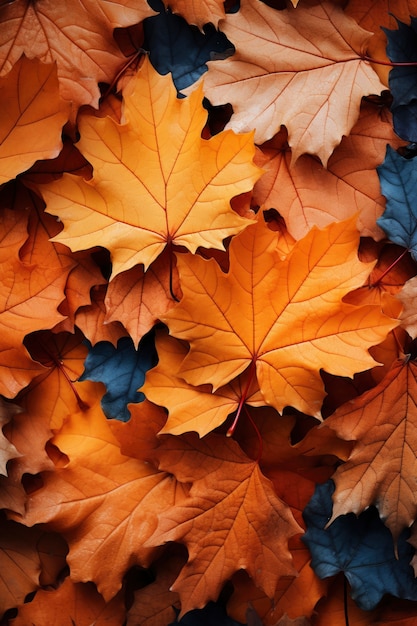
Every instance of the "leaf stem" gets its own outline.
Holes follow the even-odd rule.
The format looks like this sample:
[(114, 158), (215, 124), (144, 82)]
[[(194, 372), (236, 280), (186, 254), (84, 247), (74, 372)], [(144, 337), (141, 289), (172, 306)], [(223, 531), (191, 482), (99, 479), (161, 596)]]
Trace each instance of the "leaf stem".
[(256, 361), (257, 360), (253, 359), (250, 366), (247, 383), (243, 393), (240, 398), (237, 410), (236, 415), (232, 424), (227, 431), (226, 436), (231, 437), (234, 433), (243, 407), (246, 401), (248, 394), (250, 386), (252, 383), (256, 370)]
[(84, 411), (88, 409), (89, 405), (83, 401), (74, 385), (74, 380), (73, 382), (67, 372), (62, 360), (58, 359), (55, 355), (51, 354), (48, 350), (44, 350), (48, 355), (57, 368), (63, 375), (67, 381), (75, 397), (80, 410)]
[(344, 577), (344, 610), (345, 626), (349, 626), (348, 603), (347, 590), (347, 581), (345, 575)]
[(175, 302), (179, 302), (180, 301), (175, 294), (173, 288), (173, 250), (172, 241), (168, 241), (169, 249), (169, 288), (170, 294), (172, 298)]
[(370, 288), (373, 288), (379, 285), (385, 276), (398, 264), (408, 251), (408, 248), (405, 248), (401, 254), (389, 265), (373, 284), (370, 285)]
[(397, 62), (382, 60), (375, 59), (367, 55), (362, 55), (361, 57), (362, 59), (375, 64), (387, 66), (392, 67), (417, 67), (417, 61), (403, 62)]

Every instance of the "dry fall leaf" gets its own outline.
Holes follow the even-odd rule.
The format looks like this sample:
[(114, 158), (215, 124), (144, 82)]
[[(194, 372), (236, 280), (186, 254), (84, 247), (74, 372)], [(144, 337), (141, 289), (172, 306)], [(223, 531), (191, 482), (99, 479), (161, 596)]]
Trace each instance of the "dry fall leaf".
[[(26, 513), (20, 521), (28, 525), (47, 523), (49, 528), (62, 533), (70, 547), (68, 558), (72, 579), (76, 582), (94, 581), (103, 597), (108, 601), (120, 589), (123, 575), (128, 568), (136, 564), (147, 567), (155, 554), (152, 546), (144, 547), (145, 540), (156, 530), (158, 513), (169, 509), (186, 496), (183, 487), (165, 473), (156, 470), (148, 463), (121, 454), (118, 442), (112, 434), (106, 419), (100, 407), (100, 399), (103, 393), (102, 386), (97, 384), (96, 398), (90, 409), (79, 413), (74, 412), (51, 442), (70, 459), (64, 467), (58, 467), (55, 471), (42, 473), (43, 487), (32, 493), (28, 499)], [(108, 554), (112, 555), (111, 570), (102, 567), (108, 560)]]
[(141, 262), (147, 268), (169, 244), (183, 245), (194, 253), (199, 246), (222, 249), (225, 238), (242, 230), (251, 222), (237, 215), (230, 207), (230, 198), (251, 189), (261, 170), (253, 164), (254, 148), (252, 134), (236, 135), (230, 131), (220, 133), (207, 141), (200, 138), (207, 114), (201, 104), (202, 93), (200, 88), (187, 99), (178, 99), (170, 75), (160, 77), (146, 58), (141, 68), (124, 89), (124, 124), (119, 125), (110, 118), (101, 119), (89, 114), (81, 116), (79, 123), (81, 138), (77, 146), (94, 168), (94, 176), (89, 182), (66, 173), (61, 180), (40, 187), (47, 204), (47, 212), (60, 217), (65, 229), (53, 239), (70, 247), (73, 251), (102, 246), (110, 250), (113, 264), (113, 277)]
[(5, 425), (9, 423), (13, 416), (21, 412), (21, 408), (15, 404), (7, 402), (2, 398), (0, 398), (0, 474), (7, 477), (7, 462), (11, 459), (19, 456), (19, 452), (10, 440), (5, 435), (3, 429)]
[(347, 461), (337, 469), (333, 477), (336, 484), (336, 489), (333, 495), (333, 514), (329, 524), (340, 515), (352, 512), (358, 514), (373, 503), (377, 507), (381, 517), (397, 541), (402, 530), (410, 525), (414, 521), (417, 511), (417, 501), (415, 493), (415, 476), (417, 465), (414, 451), (416, 447), (417, 401), (417, 367), (414, 361), (398, 360), (379, 385), (340, 408), (326, 420), (326, 425), (336, 431), (339, 437), (355, 441), (354, 447)]
[(402, 326), (414, 339), (417, 335), (417, 313), (415, 309), (415, 305), (417, 292), (417, 276), (416, 276), (407, 280), (398, 296), (404, 307), (400, 317)]
[(50, 626), (54, 624), (61, 626), (109, 626), (124, 623), (125, 607), (120, 593), (107, 604), (92, 583), (74, 583), (68, 576), (58, 589), (40, 590), (36, 593), (35, 597), (30, 603), (26, 603), (18, 607), (18, 616), (11, 621), (11, 626), (26, 626), (31, 623), (37, 626)]
[(112, 36), (114, 27), (128, 26), (154, 14), (146, 0), (84, 0), (71, 6), (70, 12), (67, 3), (61, 0), (44, 0), (40, 2), (32, 2), (28, 0), (16, 0), (1, 7), (0, 44), (0, 74), (7, 73), (24, 53), (28, 58), (36, 57), (44, 63), (56, 62), (62, 97), (73, 104), (75, 114), (81, 104), (90, 104), (97, 107), (100, 94), (98, 82), (111, 82), (126, 60), (118, 48)]
[(181, 15), (189, 24), (196, 25), (202, 30), (204, 25), (208, 23), (213, 23), (217, 28), (219, 20), (225, 16), (224, 5), (224, 0), (164, 0), (165, 5), (169, 7), (173, 13)]
[(402, 142), (393, 132), (391, 118), (386, 110), (365, 102), (362, 106), (359, 119), (348, 136), (344, 137), (329, 159), (325, 169), (318, 159), (310, 155), (302, 156), (292, 165), (292, 154), (288, 147), (286, 130), (281, 130), (276, 137), (261, 148), (263, 157), (259, 164), (266, 172), (256, 183), (254, 189), (254, 202), (267, 208), (272, 207), (276, 208), (285, 220), (287, 228), (296, 239), (300, 239), (315, 225), (321, 228), (336, 220), (342, 220), (356, 214), (358, 215), (357, 225), (361, 235), (380, 239), (385, 235), (376, 223), (376, 219), (381, 216), (385, 208), (385, 199), (381, 193), (376, 167), (381, 164), (385, 156), (387, 142), (397, 148)]
[(379, 307), (368, 305), (357, 307), (343, 303), (342, 298), (351, 290), (361, 285), (371, 270), (371, 264), (364, 264), (357, 259), (358, 234), (352, 220), (333, 224), (321, 231), (314, 229), (295, 245), (284, 261), (280, 261), (275, 249), (277, 236), (259, 220), (257, 224), (249, 227), (232, 241), (230, 248), (230, 272), (225, 276), (213, 261), (205, 261), (199, 257), (179, 256), (178, 263), (184, 297), (179, 304), (161, 318), (168, 326), (171, 334), (190, 343), (191, 348), (178, 374), (193, 385), (211, 383), (216, 390), (250, 367), (250, 377), (256, 375), (265, 401), (281, 412), (285, 406), (290, 405), (306, 413), (319, 417), (324, 393), (319, 373), (321, 367), (331, 373), (347, 376), (376, 365), (366, 349), (373, 344), (379, 343), (398, 322), (382, 315)]
[(344, 135), (348, 135), (358, 117), (361, 99), (364, 95), (379, 93), (384, 87), (369, 63), (362, 58), (371, 34), (361, 28), (338, 7), (329, 2), (305, 2), (298, 7), (277, 12), (258, 0), (244, 0), (238, 13), (228, 15), (220, 24), (220, 28), (237, 49), (234, 55), (221, 62), (209, 62), (209, 71), (204, 77), (204, 92), (213, 105), (229, 103), (233, 106), (234, 114), (226, 127), (239, 132), (255, 129), (256, 143), (262, 143), (272, 138), (284, 124), (287, 128), (294, 161), (304, 153), (317, 154), (325, 166), (329, 157)]
[[(62, 128), (68, 117), (68, 106), (61, 100), (55, 65), (42, 63), (37, 59), (30, 60), (22, 56), (4, 77), (0, 77), (0, 97), (1, 101), (0, 132), (0, 185), (12, 179), (18, 174), (30, 168), (37, 159), (53, 158), (57, 156), (62, 146), (61, 136)], [(24, 144), (25, 150), (20, 149)]]
[(246, 404), (253, 406), (261, 406), (265, 403), (255, 380), (249, 381), (247, 374), (242, 376), (231, 384), (221, 388), (214, 394), (210, 385), (201, 385), (195, 388), (179, 377), (176, 373), (180, 369), (181, 363), (187, 354), (188, 350), (186, 344), (170, 337), (165, 333), (159, 333), (156, 338), (156, 345), (159, 361), (157, 366), (146, 374), (145, 384), (141, 389), (147, 398), (151, 401), (167, 408), (169, 414), (167, 422), (159, 433), (177, 435), (194, 430), (202, 437), (222, 424), (231, 413), (237, 409), (243, 397)]
[(141, 338), (156, 324), (160, 316), (169, 311), (175, 304), (169, 288), (170, 283), (174, 294), (179, 299), (181, 295), (178, 273), (175, 265), (170, 269), (170, 261), (171, 251), (167, 249), (150, 265), (146, 273), (141, 265), (136, 265), (131, 269), (118, 275), (109, 283), (105, 299), (106, 315), (106, 322), (120, 321), (128, 332), (137, 348)]
[(179, 593), (181, 600), (181, 615), (192, 609), (204, 607), (209, 600), (216, 600), (226, 580), (239, 569), (245, 569), (254, 580), (256, 585), (262, 588), (269, 597), (273, 597), (278, 579), (282, 576), (295, 574), (287, 544), (289, 538), (302, 531), (286, 504), (277, 497), (269, 480), (260, 472), (258, 464), (247, 457), (232, 439), (213, 434), (201, 439), (193, 434), (180, 438), (170, 436), (158, 450), (159, 468), (172, 472), (179, 481), (192, 482), (189, 497), (159, 517), (158, 525), (150, 542), (162, 542), (178, 541), (186, 545), (190, 556), (171, 589)]

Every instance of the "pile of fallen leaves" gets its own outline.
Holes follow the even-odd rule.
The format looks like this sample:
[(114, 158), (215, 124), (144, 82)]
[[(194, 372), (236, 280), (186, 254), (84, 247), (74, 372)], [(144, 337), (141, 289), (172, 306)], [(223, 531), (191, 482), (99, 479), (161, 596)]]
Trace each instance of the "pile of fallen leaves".
[(201, 624), (287, 626), (414, 624), (417, 616), (417, 458), (417, 202), (417, 17), (415, 0), (316, 0), (223, 2), (219, 0), (87, 0), (70, 6), (62, 0), (13, 0), (0, 3), (0, 613), (4, 625), (68, 626)]

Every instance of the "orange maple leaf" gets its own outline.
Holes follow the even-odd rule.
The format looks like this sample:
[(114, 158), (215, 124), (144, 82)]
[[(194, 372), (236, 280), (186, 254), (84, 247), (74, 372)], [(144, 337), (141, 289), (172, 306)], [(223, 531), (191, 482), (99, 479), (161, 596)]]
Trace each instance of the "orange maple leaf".
[(161, 318), (168, 326), (171, 334), (190, 343), (191, 349), (181, 365), (179, 375), (193, 385), (211, 383), (216, 390), (251, 366), (250, 377), (256, 373), (261, 391), (266, 402), (281, 411), (287, 404), (319, 418), (324, 392), (319, 372), (321, 368), (331, 373), (347, 376), (376, 365), (366, 349), (385, 338), (388, 331), (399, 323), (382, 314), (379, 307), (371, 305), (355, 306), (343, 303), (342, 299), (349, 291), (363, 284), (373, 265), (359, 262), (356, 251), (359, 239), (353, 220), (332, 224), (322, 231), (314, 229), (294, 246), (284, 261), (280, 261), (276, 249), (277, 235), (268, 229), (261, 219), (233, 239), (230, 248), (230, 272), (225, 276), (214, 262), (189, 255), (179, 255), (178, 264), (184, 296), (179, 304)]
[(38, 159), (52, 158), (57, 156), (62, 146), (61, 137), (62, 128), (68, 117), (68, 107), (60, 97), (56, 69), (56, 65), (42, 63), (38, 60), (29, 60), (22, 56), (7, 75), (0, 78), (1, 115), (0, 120), (0, 185), (12, 179), (18, 174), (28, 169)]
[[(29, 526), (39, 523), (47, 523), (50, 529), (61, 532), (68, 542), (70, 549), (68, 557), (72, 580), (79, 582), (94, 581), (103, 597), (108, 601), (120, 589), (123, 575), (128, 568), (136, 564), (147, 567), (154, 558), (154, 547), (144, 547), (144, 541), (156, 530), (158, 513), (169, 509), (186, 496), (187, 488), (173, 480), (171, 475), (158, 471), (148, 463), (121, 454), (118, 442), (113, 435), (100, 406), (100, 400), (103, 393), (102, 386), (97, 384), (95, 397), (90, 395), (91, 409), (73, 414), (51, 442), (70, 460), (63, 466), (51, 471), (42, 473), (43, 487), (32, 493), (24, 517), (16, 516), (16, 520)], [(111, 570), (102, 566), (108, 562), (108, 554), (112, 555)]]
[(21, 412), (20, 406), (5, 401), (4, 399), (0, 398), (0, 474), (7, 477), (7, 463), (9, 460), (20, 456), (18, 451), (15, 446), (4, 434), (3, 427), (10, 421), (13, 416)]
[(81, 3), (72, 4), (69, 12), (67, 3), (61, 0), (48, 1), (40, 3), (27, 0), (15, 0), (1, 7), (2, 17), (0, 27), (0, 74), (7, 73), (23, 53), (30, 58), (36, 57), (44, 63), (56, 62), (62, 95), (69, 102), (73, 103), (75, 114), (81, 104), (89, 104), (97, 106), (100, 95), (98, 82), (111, 82), (126, 60), (113, 39), (113, 28), (124, 27), (139, 22), (146, 17), (155, 14), (145, 0), (113, 0), (109, 2), (101, 0), (85, 0)]
[(178, 541), (187, 545), (189, 558), (171, 589), (179, 593), (181, 599), (182, 615), (191, 609), (204, 607), (209, 600), (216, 600), (225, 582), (239, 569), (245, 569), (254, 580), (256, 585), (262, 588), (269, 597), (273, 596), (279, 576), (296, 575), (287, 545), (288, 539), (301, 531), (290, 510), (276, 495), (270, 482), (261, 472), (257, 463), (249, 459), (241, 450), (236, 442), (221, 435), (211, 434), (200, 440), (195, 433), (181, 437), (168, 437), (158, 450), (160, 468), (170, 471), (182, 482), (193, 482), (189, 497), (159, 517), (158, 527), (146, 545)]
[(79, 149), (94, 167), (94, 176), (89, 182), (65, 173), (61, 180), (39, 186), (47, 203), (47, 211), (60, 217), (64, 224), (64, 231), (53, 239), (77, 251), (99, 245), (111, 250), (114, 276), (142, 262), (147, 269), (168, 244), (182, 245), (194, 253), (199, 246), (223, 249), (223, 239), (245, 228), (250, 221), (239, 216), (229, 206), (232, 197), (251, 189), (261, 172), (253, 163), (254, 149), (253, 134), (236, 135), (230, 131), (220, 133), (209, 140), (201, 139), (201, 132), (207, 115), (201, 103), (203, 91), (197, 90), (187, 99), (178, 99), (170, 76), (159, 76), (146, 58), (141, 68), (124, 89), (124, 124), (120, 125), (110, 118), (101, 119), (89, 114), (81, 116)]
[(156, 337), (156, 345), (159, 361), (157, 366), (147, 373), (145, 384), (142, 388), (143, 393), (151, 401), (168, 409), (169, 417), (159, 434), (169, 434), (176, 435), (195, 430), (202, 437), (222, 424), (231, 413), (237, 409), (243, 397), (246, 404), (254, 406), (264, 406), (264, 401), (255, 380), (249, 381), (246, 373), (228, 385), (217, 390), (214, 394), (210, 385), (201, 385), (195, 388), (177, 375), (181, 364), (188, 351), (187, 345), (169, 336), (165, 333), (159, 333)]
[(173, 13), (181, 15), (189, 24), (198, 26), (202, 30), (204, 25), (208, 23), (213, 23), (217, 28), (219, 20), (225, 16), (224, 5), (224, 0), (164, 0), (165, 5), (169, 7)]
[(362, 29), (337, 6), (329, 2), (305, 3), (299, 7), (278, 11), (257, 0), (245, 0), (236, 14), (229, 14), (220, 24), (221, 29), (235, 46), (237, 53), (223, 61), (208, 62), (209, 70), (204, 77), (205, 94), (213, 105), (232, 103), (234, 114), (226, 127), (239, 132), (256, 128), (255, 141), (261, 144), (276, 134), (282, 124), (287, 127), (294, 161), (303, 153), (317, 154), (325, 166), (331, 153), (344, 135), (348, 135), (358, 116), (361, 98), (368, 94), (379, 93), (384, 87), (369, 63), (363, 60), (366, 44), (372, 34)]
[(336, 484), (336, 489), (333, 495), (333, 513), (329, 524), (340, 515), (352, 512), (358, 514), (370, 505), (374, 505), (378, 508), (380, 515), (396, 540), (403, 529), (411, 525), (417, 514), (417, 499), (415, 489), (415, 478), (417, 467), (415, 452), (417, 441), (417, 365), (412, 361), (398, 360), (379, 385), (338, 409), (325, 422), (326, 426), (332, 428), (342, 438), (356, 441), (352, 451), (345, 463), (339, 466), (333, 477)]

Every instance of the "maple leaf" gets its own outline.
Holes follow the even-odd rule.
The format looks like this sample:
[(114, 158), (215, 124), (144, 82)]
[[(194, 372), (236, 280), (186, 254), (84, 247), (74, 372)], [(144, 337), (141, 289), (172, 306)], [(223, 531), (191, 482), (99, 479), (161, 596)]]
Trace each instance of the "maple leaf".
[[(32, 493), (24, 517), (15, 519), (29, 525), (47, 523), (49, 528), (62, 533), (71, 548), (68, 557), (72, 580), (76, 582), (94, 581), (103, 597), (108, 601), (120, 589), (123, 575), (128, 568), (136, 563), (146, 567), (152, 560), (154, 549), (143, 544), (156, 528), (158, 513), (168, 509), (185, 496), (186, 488), (175, 481), (165, 473), (157, 471), (148, 463), (121, 455), (117, 440), (112, 434), (100, 407), (101, 384), (97, 386), (95, 399), (90, 395), (91, 408), (83, 412), (73, 413), (52, 441), (69, 460), (66, 465), (51, 472), (42, 473), (43, 487)], [(103, 562), (107, 562), (108, 554), (112, 554), (111, 576), (107, 568), (103, 568)]]
[(382, 192), (387, 200), (385, 212), (377, 221), (378, 225), (383, 229), (391, 241), (408, 249), (415, 261), (417, 257), (417, 241), (416, 230), (417, 212), (414, 205), (414, 191), (417, 180), (417, 166), (413, 159), (407, 160), (387, 145), (386, 157), (382, 165), (377, 168), (380, 180)]
[(348, 137), (344, 137), (331, 156), (325, 169), (315, 156), (303, 155), (292, 165), (292, 154), (287, 145), (287, 133), (283, 130), (273, 139), (261, 147), (263, 158), (257, 162), (266, 172), (255, 184), (253, 198), (255, 204), (277, 208), (284, 219), (289, 232), (297, 239), (307, 234), (313, 225), (322, 228), (333, 221), (346, 219), (354, 214), (358, 214), (357, 226), (362, 236), (369, 236), (380, 240), (384, 234), (375, 221), (385, 210), (385, 200), (382, 195), (376, 168), (384, 160), (387, 142), (396, 148), (402, 143), (393, 132), (391, 117), (386, 109), (381, 110), (373, 104), (364, 102), (361, 109), (360, 116)]
[(408, 280), (404, 285), (398, 296), (403, 305), (403, 310), (400, 316), (402, 328), (405, 328), (412, 338), (417, 337), (417, 313), (415, 306), (417, 291), (417, 276)]
[(18, 457), (19, 453), (15, 446), (9, 440), (4, 434), (4, 426), (9, 423), (9, 422), (13, 416), (21, 412), (21, 408), (15, 404), (7, 402), (2, 398), (0, 398), (0, 474), (7, 477), (7, 462), (11, 459)]
[(174, 14), (179, 14), (190, 24), (198, 26), (201, 30), (206, 23), (213, 23), (217, 28), (219, 20), (225, 16), (224, 5), (223, 0), (164, 0), (166, 6), (170, 7)]
[(131, 25), (154, 13), (145, 0), (138, 2), (131, 0), (87, 0), (72, 6), (70, 13), (65, 2), (46, 0), (34, 3), (27, 0), (17, 0), (1, 7), (2, 15), (0, 30), (0, 73), (8, 72), (23, 53), (30, 58), (36, 57), (45, 64), (56, 61), (61, 93), (66, 100), (73, 103), (74, 115), (81, 104), (90, 104), (97, 107), (99, 96), (98, 82), (111, 82), (126, 60), (118, 48), (112, 36), (114, 28)]
[(109, 603), (105, 602), (92, 583), (74, 583), (68, 575), (58, 589), (40, 590), (36, 593), (35, 597), (30, 603), (26, 603), (18, 607), (18, 615), (14, 622), (14, 626), (24, 626), (31, 623), (41, 626), (49, 626), (54, 623), (63, 626), (105, 626), (111, 624), (119, 624), (123, 622), (125, 611), (123, 600), (120, 594), (116, 595)]
[(179, 254), (178, 263), (183, 293), (181, 302), (160, 319), (168, 325), (171, 334), (190, 343), (191, 349), (183, 361), (179, 375), (193, 385), (211, 383), (216, 390), (250, 366), (250, 377), (256, 373), (261, 391), (266, 401), (280, 411), (288, 405), (318, 417), (324, 393), (319, 373), (320, 368), (335, 374), (350, 376), (375, 364), (366, 348), (384, 339), (388, 331), (399, 323), (382, 315), (379, 307), (368, 305), (357, 307), (343, 303), (342, 299), (351, 289), (360, 286), (372, 268), (357, 259), (358, 234), (352, 220), (333, 224), (321, 231), (314, 229), (303, 239), (297, 242), (284, 261), (280, 261), (275, 250), (277, 236), (260, 221), (233, 239), (230, 248), (230, 271), (225, 276), (214, 262)]
[(61, 218), (65, 229), (53, 239), (69, 246), (73, 250), (81, 250), (99, 245), (111, 250), (114, 276), (142, 262), (146, 269), (168, 244), (184, 245), (193, 253), (199, 246), (223, 249), (223, 239), (242, 230), (251, 222), (239, 216), (231, 209), (229, 201), (233, 196), (250, 189), (261, 172), (252, 162), (254, 151), (252, 134), (236, 135), (230, 131), (219, 134), (207, 141), (200, 138), (206, 115), (201, 103), (201, 88), (185, 100), (178, 100), (170, 77), (159, 77), (146, 58), (141, 68), (124, 90), (124, 125), (118, 125), (110, 118), (101, 119), (88, 114), (81, 116), (79, 124), (81, 137), (78, 147), (95, 169), (91, 182), (65, 173), (62, 180), (39, 186), (47, 203), (47, 211)]
[(74, 318), (75, 325), (83, 332), (87, 340), (93, 345), (95, 345), (100, 342), (107, 342), (115, 346), (121, 338), (125, 338), (127, 334), (126, 330), (120, 322), (114, 321), (107, 323), (106, 318), (107, 313), (105, 303), (107, 285), (95, 285), (91, 291), (91, 302), (77, 309)]
[(254, 380), (249, 381), (247, 376), (243, 375), (238, 380), (231, 384), (221, 388), (214, 394), (210, 385), (201, 385), (197, 387), (188, 384), (175, 373), (179, 371), (182, 362), (188, 351), (187, 346), (164, 333), (159, 333), (156, 337), (156, 348), (158, 355), (158, 365), (146, 374), (146, 380), (142, 390), (146, 397), (154, 403), (165, 406), (168, 410), (169, 416), (167, 422), (159, 433), (177, 435), (185, 432), (196, 431), (202, 437), (222, 424), (229, 415), (238, 408), (242, 397), (246, 404), (253, 406), (261, 406), (265, 403)]
[(201, 608), (210, 600), (216, 600), (226, 580), (239, 569), (245, 569), (253, 577), (255, 584), (263, 589), (269, 597), (273, 596), (279, 576), (295, 574), (287, 544), (288, 538), (302, 531), (288, 508), (275, 494), (271, 483), (260, 471), (257, 463), (249, 459), (241, 450), (236, 442), (219, 435), (211, 434), (201, 440), (192, 433), (181, 438), (169, 437), (158, 450), (159, 468), (170, 470), (180, 482), (193, 482), (189, 496), (159, 517), (158, 527), (147, 543), (177, 541), (187, 545), (189, 558), (171, 589), (179, 593), (181, 599), (182, 615), (193, 608)]
[(170, 259), (171, 253), (167, 248), (150, 266), (145, 273), (142, 265), (136, 265), (131, 269), (118, 275), (109, 283), (105, 297), (106, 317), (106, 323), (117, 321), (121, 322), (131, 337), (136, 347), (143, 336), (152, 329), (162, 315), (168, 312), (175, 304), (170, 291), (170, 284), (173, 293), (179, 298), (181, 294), (178, 273), (175, 265), (170, 269)]
[(107, 391), (101, 402), (106, 417), (125, 421), (130, 420), (130, 413), (127, 407), (127, 403), (139, 402), (143, 401), (145, 397), (143, 393), (136, 390), (144, 383), (146, 371), (155, 365), (156, 357), (153, 345), (153, 336), (148, 336), (143, 338), (138, 350), (135, 350), (132, 340), (128, 337), (120, 338), (116, 348), (108, 342), (101, 342), (90, 349), (85, 361), (85, 369), (78, 381), (92, 380), (98, 382), (102, 382), (106, 385)]
[[(237, 53), (222, 62), (210, 62), (208, 72), (204, 78), (205, 95), (215, 105), (232, 103), (234, 114), (226, 127), (239, 132), (256, 128), (255, 141), (261, 144), (276, 134), (282, 125), (287, 126), (294, 162), (303, 152), (317, 154), (325, 166), (331, 153), (344, 135), (348, 135), (357, 119), (362, 96), (381, 92), (384, 87), (368, 62), (363, 60), (364, 51), (371, 34), (361, 28), (338, 7), (328, 2), (277, 11), (256, 0), (246, 0), (238, 13), (228, 15), (220, 24), (222, 30), (234, 45)], [(322, 85), (319, 94), (316, 87)]]
[(372, 504), (376, 505), (383, 520), (397, 540), (401, 531), (413, 522), (417, 513), (417, 501), (414, 494), (414, 477), (416, 469), (415, 448), (415, 422), (417, 418), (417, 365), (412, 361), (398, 360), (379, 385), (338, 409), (326, 421), (326, 425), (336, 431), (339, 437), (355, 441), (354, 447), (347, 461), (338, 468), (333, 477), (336, 484), (332, 521), (342, 514), (350, 512), (359, 513)]
[[(7, 182), (31, 166), (38, 159), (57, 157), (62, 146), (61, 137), (62, 128), (68, 118), (68, 108), (60, 98), (55, 64), (43, 64), (37, 59), (31, 61), (22, 56), (5, 76), (0, 78), (1, 115), (0, 122), (0, 184)], [(26, 146), (22, 152), (22, 145)]]
[(398, 559), (394, 553), (391, 534), (381, 521), (375, 508), (369, 508), (356, 518), (353, 514), (339, 517), (328, 527), (328, 520), (331, 514), (331, 497), (334, 486), (331, 480), (322, 485), (317, 485), (315, 493), (303, 513), (308, 529), (303, 538), (312, 552), (312, 566), (320, 577), (325, 578), (343, 571), (350, 584), (352, 597), (362, 609), (369, 610), (375, 607), (386, 593), (413, 600), (417, 600), (417, 586), (410, 563), (410, 545), (407, 541), (407, 531), (403, 532), (398, 543)]

